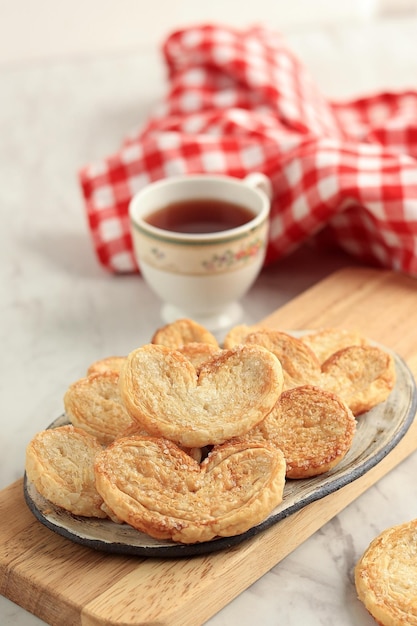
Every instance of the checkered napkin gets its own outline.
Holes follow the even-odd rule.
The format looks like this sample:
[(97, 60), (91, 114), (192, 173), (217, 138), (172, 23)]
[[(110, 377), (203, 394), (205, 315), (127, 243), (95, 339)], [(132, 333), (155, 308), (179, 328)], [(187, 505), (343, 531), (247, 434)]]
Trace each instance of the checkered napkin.
[(258, 26), (244, 31), (212, 25), (200, 25), (175, 32), (164, 42), (163, 51), (168, 70), (169, 82), (166, 98), (140, 131), (127, 138), (117, 152), (80, 170), (80, 180), (94, 245), (99, 261), (114, 273), (137, 271), (129, 230), (128, 209), (130, 197), (152, 181), (176, 175), (206, 172), (242, 177), (253, 171), (260, 171), (270, 177), (274, 192), (266, 264), (279, 259), (313, 236), (340, 247), (363, 262), (417, 275), (417, 92), (385, 93), (341, 103), (331, 102), (322, 95), (304, 67), (287, 46), (281, 35)]

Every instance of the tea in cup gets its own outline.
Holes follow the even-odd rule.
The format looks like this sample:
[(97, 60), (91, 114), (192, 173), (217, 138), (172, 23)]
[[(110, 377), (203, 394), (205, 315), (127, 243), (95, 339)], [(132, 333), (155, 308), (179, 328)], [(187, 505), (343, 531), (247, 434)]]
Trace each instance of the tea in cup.
[(253, 173), (243, 179), (219, 175), (197, 174), (168, 178), (148, 185), (133, 197), (129, 209), (134, 250), (140, 272), (149, 286), (162, 300), (161, 317), (166, 324), (181, 318), (191, 318), (214, 332), (237, 324), (244, 313), (239, 301), (248, 291), (258, 276), (264, 261), (267, 243), (271, 193), (271, 182), (262, 173)]

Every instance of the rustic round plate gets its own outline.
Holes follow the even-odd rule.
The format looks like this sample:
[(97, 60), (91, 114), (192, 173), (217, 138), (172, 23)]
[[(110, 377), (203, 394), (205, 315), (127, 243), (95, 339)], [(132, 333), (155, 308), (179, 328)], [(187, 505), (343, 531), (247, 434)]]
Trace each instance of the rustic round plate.
[[(165, 558), (199, 555), (224, 549), (236, 545), (266, 529), (311, 503), (332, 493), (363, 475), (383, 459), (398, 443), (406, 433), (414, 418), (417, 406), (416, 386), (413, 375), (403, 360), (396, 354), (391, 352), (395, 360), (396, 368), (396, 385), (388, 399), (367, 413), (359, 417), (353, 445), (341, 463), (328, 473), (312, 478), (300, 480), (287, 480), (282, 503), (260, 524), (246, 532), (237, 536), (216, 539), (208, 542), (190, 545), (158, 540), (137, 531), (126, 524), (117, 524), (107, 519), (86, 518), (75, 516), (56, 506), (41, 496), (25, 475), (24, 486), (25, 499), (30, 509), (39, 521), (53, 531), (77, 543), (99, 550), (113, 553)], [(69, 423), (64, 414), (51, 424), (50, 429)]]

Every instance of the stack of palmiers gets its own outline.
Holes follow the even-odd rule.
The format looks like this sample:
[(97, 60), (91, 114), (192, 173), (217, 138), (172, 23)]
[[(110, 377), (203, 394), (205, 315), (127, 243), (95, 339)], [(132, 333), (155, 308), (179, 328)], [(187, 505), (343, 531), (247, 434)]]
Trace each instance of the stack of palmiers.
[(209, 331), (187, 318), (158, 329), (150, 341), (124, 357), (110, 357), (89, 365), (86, 376), (70, 385), (63, 400), (70, 425), (37, 433), (27, 448), (26, 473), (42, 496), (76, 515), (106, 517), (127, 524), (154, 537), (185, 543), (194, 543), (242, 533), (264, 520), (282, 500), (285, 480), (311, 477), (331, 470), (344, 458), (354, 439), (356, 420), (360, 415), (387, 398), (396, 381), (393, 357), (355, 333), (337, 330), (312, 331), (298, 338), (283, 332), (256, 327), (239, 326), (231, 330), (221, 347)]

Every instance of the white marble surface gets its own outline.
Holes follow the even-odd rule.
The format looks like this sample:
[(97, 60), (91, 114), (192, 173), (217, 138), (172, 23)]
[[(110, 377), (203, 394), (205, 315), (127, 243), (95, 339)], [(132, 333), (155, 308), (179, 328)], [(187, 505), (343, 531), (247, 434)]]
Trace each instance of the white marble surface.
[[(137, 276), (114, 277), (107, 274), (97, 265), (90, 242), (76, 177), (78, 167), (117, 148), (122, 137), (144, 119), (164, 89), (164, 74), (156, 48), (149, 46), (118, 54), (104, 54), (64, 61), (39, 61), (22, 65), (5, 65), (0, 72), (0, 208), (3, 222), (0, 230), (1, 322), (1, 390), (0, 489), (22, 476), (25, 447), (30, 438), (62, 412), (62, 398), (68, 384), (83, 374), (88, 363), (103, 356), (125, 353), (148, 339), (158, 323), (159, 303)], [(254, 623), (317, 626), (370, 626), (374, 623), (356, 597), (352, 577), (353, 566), (372, 538), (386, 527), (417, 517), (417, 458), (414, 454), (325, 526), (255, 584), (208, 621), (211, 626), (250, 626)], [(388, 88), (417, 87), (417, 19), (387, 19), (380, 22), (287, 31), (288, 41), (309, 66), (314, 77), (329, 96), (342, 97)], [(352, 263), (342, 254), (318, 254), (307, 247), (264, 272), (244, 301), (249, 320), (257, 321), (338, 267)], [(0, 596), (0, 623), (4, 626), (34, 626), (44, 623)]]

